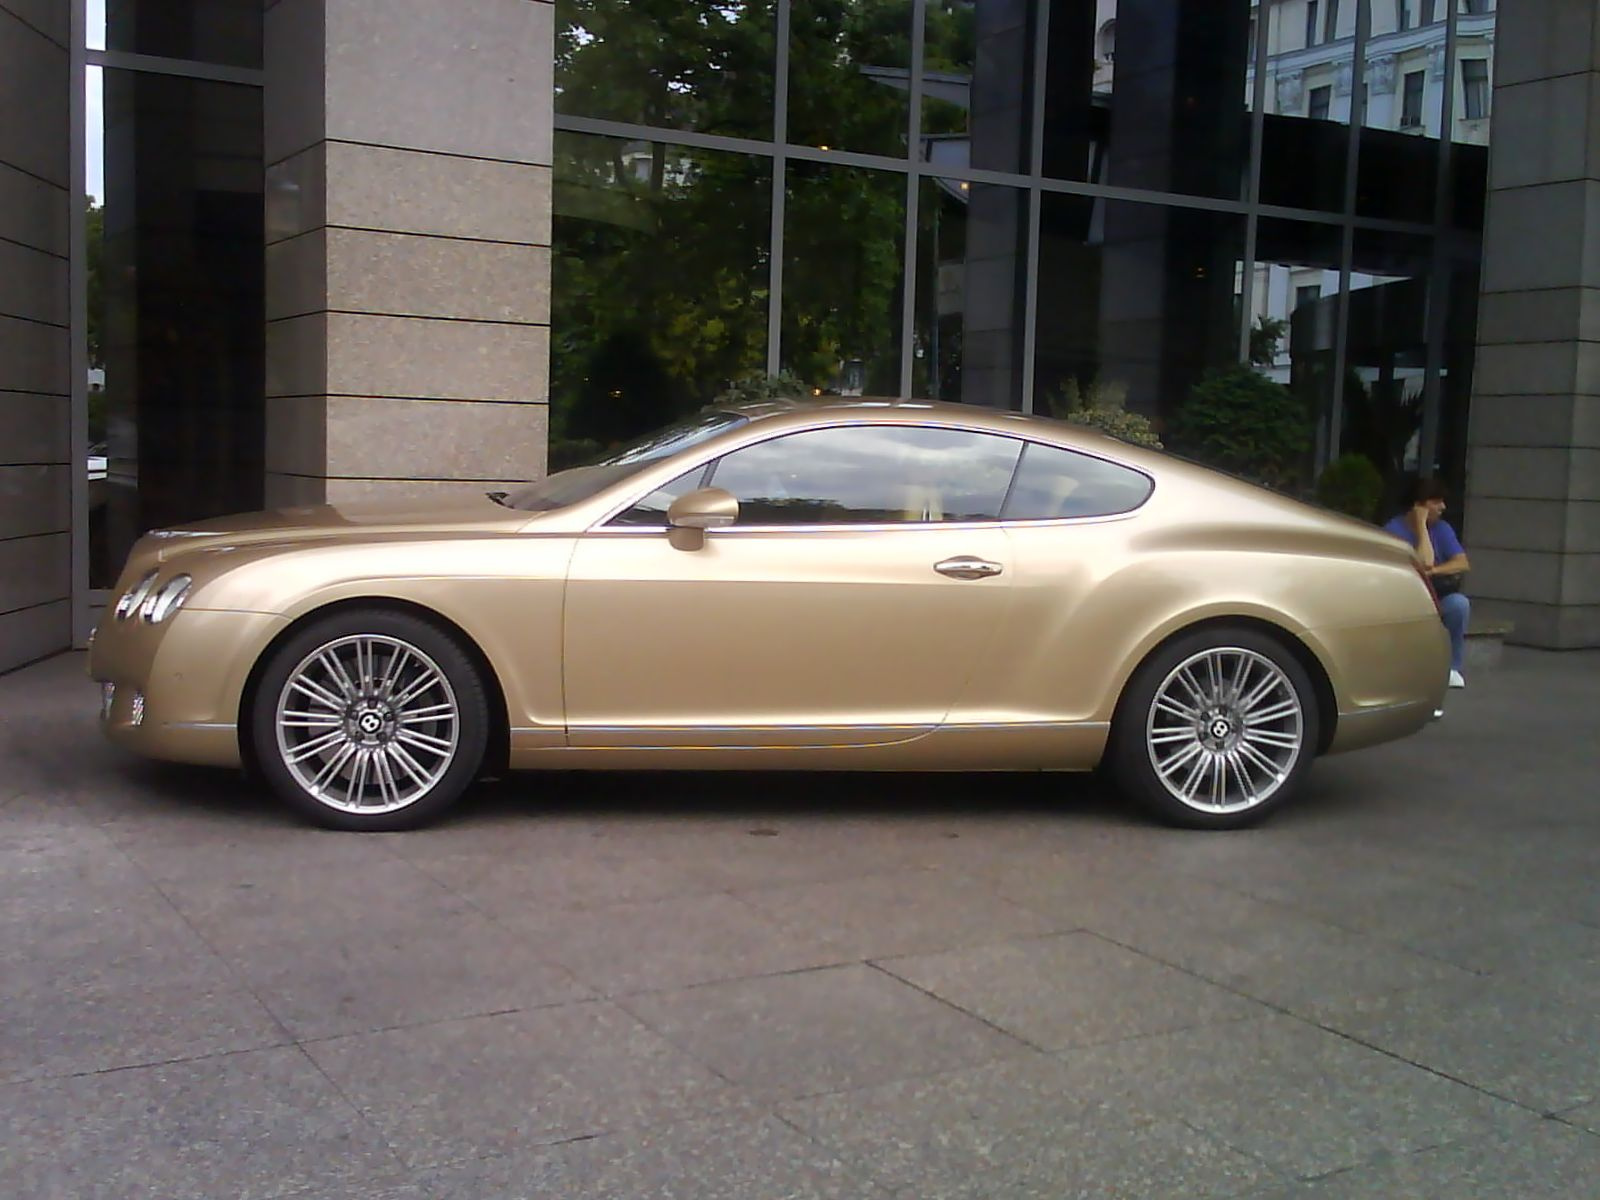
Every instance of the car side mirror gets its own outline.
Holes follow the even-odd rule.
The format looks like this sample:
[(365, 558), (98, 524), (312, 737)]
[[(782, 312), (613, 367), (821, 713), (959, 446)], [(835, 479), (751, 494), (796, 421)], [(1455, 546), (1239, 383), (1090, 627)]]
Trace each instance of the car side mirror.
[(695, 490), (677, 498), (668, 509), (669, 542), (676, 548), (683, 550), (697, 550), (703, 547), (705, 530), (727, 527), (736, 521), (739, 510), (738, 500), (724, 489), (709, 487)]

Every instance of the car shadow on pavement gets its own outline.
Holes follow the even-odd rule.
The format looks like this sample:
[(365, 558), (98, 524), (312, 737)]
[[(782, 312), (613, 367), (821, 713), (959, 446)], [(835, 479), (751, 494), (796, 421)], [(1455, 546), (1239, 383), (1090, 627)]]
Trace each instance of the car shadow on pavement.
[[(455, 825), (489, 823), (551, 815), (662, 818), (677, 816), (941, 817), (1027, 815), (1118, 824), (1141, 822), (1142, 815), (1129, 809), (1098, 775), (1081, 773), (701, 772), (527, 772), (513, 772), (477, 784), (441, 822)], [(191, 815), (242, 826), (298, 823), (261, 780), (242, 771), (128, 759), (115, 766), (117, 808), (155, 815)]]

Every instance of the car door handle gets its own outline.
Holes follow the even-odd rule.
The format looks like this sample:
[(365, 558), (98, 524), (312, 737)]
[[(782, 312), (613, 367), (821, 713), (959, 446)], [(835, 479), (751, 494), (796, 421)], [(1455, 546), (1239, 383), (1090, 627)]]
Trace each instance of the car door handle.
[(934, 570), (949, 577), (972, 580), (988, 578), (1000, 575), (1003, 571), (1002, 564), (972, 556), (956, 556), (934, 564)]

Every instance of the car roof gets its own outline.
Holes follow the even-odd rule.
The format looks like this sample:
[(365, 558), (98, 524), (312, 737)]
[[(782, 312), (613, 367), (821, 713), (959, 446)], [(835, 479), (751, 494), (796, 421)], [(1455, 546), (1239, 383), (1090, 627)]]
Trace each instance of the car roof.
[(851, 417), (890, 417), (900, 420), (929, 419), (999, 432), (1018, 433), (1020, 427), (1032, 426), (1037, 433), (1087, 433), (1094, 439), (1094, 432), (1048, 417), (980, 405), (931, 400), (884, 397), (825, 396), (821, 397), (781, 398), (728, 406), (721, 410), (743, 416), (753, 422), (789, 416), (801, 419), (832, 415), (847, 419)]

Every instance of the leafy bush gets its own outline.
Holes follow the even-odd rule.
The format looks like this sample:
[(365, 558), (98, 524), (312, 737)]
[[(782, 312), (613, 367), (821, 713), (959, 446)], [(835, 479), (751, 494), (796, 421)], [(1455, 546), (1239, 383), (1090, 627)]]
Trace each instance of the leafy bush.
[(1086, 388), (1080, 388), (1077, 379), (1068, 377), (1059, 393), (1046, 396), (1051, 415), (1061, 420), (1096, 429), (1118, 439), (1137, 445), (1160, 449), (1162, 445), (1148, 418), (1140, 414), (1128, 412), (1125, 407), (1126, 384), (1093, 382)]
[(1364, 454), (1350, 453), (1338, 458), (1324, 470), (1317, 483), (1317, 497), (1320, 502), (1330, 508), (1367, 522), (1374, 521), (1383, 490), (1383, 479), (1376, 466)]
[(1311, 420), (1303, 402), (1284, 387), (1243, 364), (1209, 371), (1197, 384), (1169, 427), (1169, 439), (1176, 450), (1208, 465), (1280, 490), (1293, 490), (1311, 441)]
[(787, 370), (776, 375), (752, 374), (733, 381), (716, 397), (715, 404), (720, 406), (739, 405), (788, 398), (799, 398), (809, 395), (809, 390), (800, 379)]

